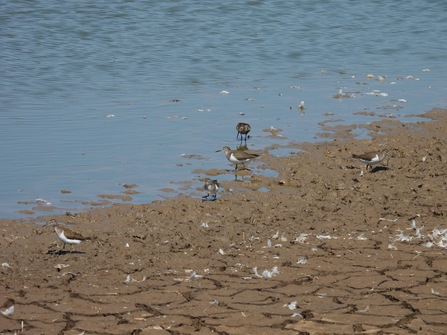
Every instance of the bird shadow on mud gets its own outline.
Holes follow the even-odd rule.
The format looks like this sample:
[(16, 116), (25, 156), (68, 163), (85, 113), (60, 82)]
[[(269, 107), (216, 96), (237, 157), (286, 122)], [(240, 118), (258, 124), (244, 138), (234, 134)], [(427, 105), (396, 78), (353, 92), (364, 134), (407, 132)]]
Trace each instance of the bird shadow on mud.
[(389, 167), (383, 166), (377, 166), (373, 168), (370, 172), (371, 173), (375, 173), (379, 171), (385, 171), (389, 170)]
[(65, 250), (61, 249), (63, 250), (48, 250), (47, 253), (49, 255), (58, 255), (58, 256), (70, 254), (85, 254), (85, 252), (74, 250), (73, 251), (69, 250)]

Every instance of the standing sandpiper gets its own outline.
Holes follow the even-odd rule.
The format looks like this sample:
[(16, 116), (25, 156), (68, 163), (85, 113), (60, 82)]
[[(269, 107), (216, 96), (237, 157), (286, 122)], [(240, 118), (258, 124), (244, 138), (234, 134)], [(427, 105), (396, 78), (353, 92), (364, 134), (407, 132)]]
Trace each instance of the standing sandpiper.
[(240, 133), (241, 137), (241, 142), (242, 140), (242, 135), (245, 135), (245, 142), (247, 139), (248, 133), (250, 132), (251, 128), (249, 124), (245, 123), (238, 123), (236, 126), (236, 130), (238, 131), (237, 136), (238, 139)]
[(56, 221), (56, 220), (53, 219), (48, 222), (48, 226), (53, 226), (55, 232), (58, 237), (63, 243), (63, 249), (65, 249), (65, 244), (71, 244), (69, 245), (79, 244), (82, 242), (90, 239), (89, 237), (85, 237), (78, 233), (74, 232), (69, 229), (65, 227), (59, 226)]
[(352, 153), (352, 157), (358, 159), (362, 162), (366, 164), (367, 164), (366, 169), (367, 171), (369, 166), (370, 167), (372, 172), (372, 165), (377, 164), (383, 161), (388, 153), (390, 153), (386, 150), (385, 150), (381, 152), (379, 151), (369, 152), (362, 154), (357, 155)]
[(224, 146), (222, 149), (215, 151), (217, 152), (221, 151), (225, 152), (226, 157), (230, 162), (235, 164), (236, 165), (235, 170), (236, 172), (238, 164), (242, 164), (246, 163), (259, 156), (258, 154), (254, 154), (246, 152), (247, 151), (237, 150), (231, 150), (228, 146)]
[(217, 192), (220, 186), (217, 180), (211, 180), (210, 178), (206, 178), (205, 181), (204, 188), (206, 192), (207, 190), (207, 195), (202, 197), (204, 201), (206, 199), (210, 196), (211, 193), (213, 196), (213, 201), (216, 200), (217, 194)]

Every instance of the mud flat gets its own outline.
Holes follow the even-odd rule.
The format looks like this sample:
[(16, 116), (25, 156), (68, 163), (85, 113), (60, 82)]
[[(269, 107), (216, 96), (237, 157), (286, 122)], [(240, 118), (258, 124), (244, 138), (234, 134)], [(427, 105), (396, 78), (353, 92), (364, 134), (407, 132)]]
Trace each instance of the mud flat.
[[(93, 239), (75, 247), (73, 252), (61, 249), (62, 244), (50, 228), (21, 220), (0, 220), (1, 267), (0, 312), (14, 305), (13, 315), (0, 314), (0, 334), (51, 334), (416, 334), (443, 334), (447, 328), (446, 250), (447, 208), (446, 173), (447, 149), (446, 144), (447, 110), (435, 109), (423, 115), (428, 122), (408, 123), (392, 120), (329, 129), (331, 134), (324, 142), (290, 144), (291, 156), (277, 158), (265, 151), (259, 159), (265, 167), (279, 173), (274, 179), (254, 174), (246, 181), (223, 182), (217, 201), (205, 201), (185, 195), (144, 205), (117, 205), (76, 214), (42, 217), (35, 221), (48, 221), (52, 218)], [(351, 154), (388, 149), (391, 157), (367, 173), (363, 163), (351, 158)], [(371, 134), (372, 140), (355, 140), (350, 130), (363, 127)]]

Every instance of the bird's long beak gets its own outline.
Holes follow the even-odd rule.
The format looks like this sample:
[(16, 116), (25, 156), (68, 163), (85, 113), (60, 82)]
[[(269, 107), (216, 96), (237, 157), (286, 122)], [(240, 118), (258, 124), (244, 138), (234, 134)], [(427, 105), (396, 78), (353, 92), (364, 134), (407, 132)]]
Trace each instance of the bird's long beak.
[(215, 151), (218, 152), (222, 151), (222, 149), (221, 149), (219, 150)]

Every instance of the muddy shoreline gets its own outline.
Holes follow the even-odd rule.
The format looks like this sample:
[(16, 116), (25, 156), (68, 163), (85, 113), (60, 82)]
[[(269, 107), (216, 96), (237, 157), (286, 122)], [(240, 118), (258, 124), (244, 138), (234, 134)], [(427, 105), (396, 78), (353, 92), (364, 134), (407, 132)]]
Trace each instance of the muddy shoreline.
[[(203, 201), (186, 195), (142, 205), (118, 204), (75, 214), (43, 216), (29, 222), (22, 220), (0, 220), (1, 271), (0, 312), (13, 305), (15, 310), (11, 316), (0, 314), (0, 334), (51, 334), (233, 334), (443, 334), (447, 328), (446, 250), (443, 229), (447, 229), (446, 173), (447, 149), (446, 144), (447, 110), (435, 109), (422, 115), (428, 122), (406, 123), (391, 119), (369, 124), (338, 127), (324, 126), (328, 138), (327, 142), (290, 144), (291, 156), (275, 157), (266, 150), (260, 155), (261, 167), (278, 171), (278, 177), (270, 178), (244, 171), (239, 173), (239, 180), (224, 182), (217, 201)], [(92, 241), (80, 244), (71, 252), (61, 250), (62, 244), (50, 228), (33, 223), (52, 218), (85, 235), (92, 237)], [(364, 164), (351, 158), (351, 154), (388, 149), (392, 157), (367, 173)], [(359, 127), (367, 129), (372, 140), (356, 140), (350, 131)], [(202, 172), (209, 177), (227, 173), (222, 169)]]

